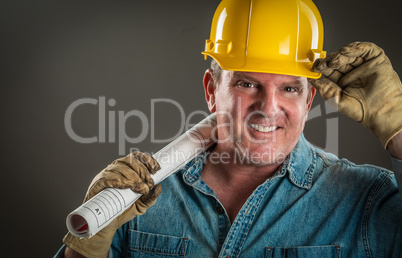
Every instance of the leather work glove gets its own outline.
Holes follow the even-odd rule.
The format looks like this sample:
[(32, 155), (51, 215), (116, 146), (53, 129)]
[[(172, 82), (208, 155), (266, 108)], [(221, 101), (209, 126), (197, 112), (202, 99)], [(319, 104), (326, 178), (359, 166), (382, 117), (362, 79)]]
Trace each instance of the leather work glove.
[(139, 152), (133, 152), (127, 156), (116, 160), (109, 165), (94, 178), (88, 189), (84, 202), (88, 200), (104, 189), (109, 187), (122, 189), (129, 188), (135, 192), (143, 194), (134, 204), (102, 230), (90, 238), (82, 239), (76, 237), (69, 233), (64, 237), (63, 241), (65, 245), (86, 257), (103, 257), (107, 256), (109, 250), (115, 233), (118, 228), (138, 215), (144, 214), (148, 208), (155, 204), (157, 198), (161, 192), (161, 185), (154, 186), (153, 179), (149, 176), (161, 168), (156, 160), (151, 156), (147, 154)]
[(380, 141), (383, 146), (386, 150), (389, 140), (402, 130), (402, 93), (401, 82), (397, 74), (393, 69), (390, 61), (387, 57), (382, 49), (372, 43), (364, 42), (354, 42), (342, 48), (337, 52), (331, 54), (324, 59), (321, 59), (314, 64), (314, 71), (322, 73), (321, 79), (309, 79), (324, 99), (329, 101), (342, 113), (359, 122), (370, 130)]

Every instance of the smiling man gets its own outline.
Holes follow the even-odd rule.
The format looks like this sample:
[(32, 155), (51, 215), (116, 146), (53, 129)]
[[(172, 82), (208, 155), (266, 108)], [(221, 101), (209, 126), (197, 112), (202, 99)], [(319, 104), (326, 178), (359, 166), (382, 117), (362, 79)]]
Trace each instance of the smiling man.
[[(262, 166), (282, 163), (284, 158), (294, 148), (303, 129), (315, 92), (308, 84), (307, 78), (276, 74), (243, 72), (223, 71), (221, 79), (214, 78), (213, 70), (207, 70), (204, 79), (205, 89), (209, 110), (217, 113), (217, 120), (219, 125), (231, 125), (227, 127), (221, 127), (218, 131), (218, 139), (223, 139), (218, 146), (219, 151), (230, 151), (231, 144), (251, 161)], [(222, 141), (227, 138), (232, 138), (231, 141)], [(220, 69), (214, 63), (215, 69)]]
[(218, 155), (229, 154), (229, 162), (222, 163), (206, 162), (200, 176), (215, 193), (224, 206), (229, 217), (232, 222), (247, 199), (255, 189), (267, 179), (272, 177), (289, 154), (295, 147), (304, 128), (308, 113), (316, 90), (308, 83), (307, 78), (276, 74), (230, 71), (222, 70), (215, 61), (212, 61), (211, 69), (207, 70), (204, 76), (204, 84), (207, 102), (210, 111), (217, 114), (218, 134), (218, 144), (211, 152)]
[[(205, 72), (203, 81), (208, 108), (217, 116), (217, 143), (205, 153), (192, 160), (182, 169), (161, 183), (163, 192), (160, 185), (155, 186), (148, 175), (158, 170), (158, 164), (150, 155), (136, 152), (115, 161), (96, 176), (87, 193), (86, 200), (106, 187), (130, 188), (145, 195), (131, 208), (91, 239), (79, 239), (68, 233), (64, 239), (65, 247), (58, 252), (60, 257), (65, 251), (65, 256), (116, 257), (380, 257), (402, 257), (402, 203), (397, 181), (402, 175), (402, 90), (399, 78), (382, 49), (371, 43), (353, 43), (326, 57), (322, 47), (322, 21), (317, 9), (311, 0), (223, 0), (214, 15), (210, 39), (206, 41), (204, 55), (212, 57), (211, 68)], [(368, 128), (391, 154), (394, 172), (371, 165), (358, 165), (312, 146), (303, 136), (303, 130), (316, 90), (325, 99), (331, 101), (340, 111)]]

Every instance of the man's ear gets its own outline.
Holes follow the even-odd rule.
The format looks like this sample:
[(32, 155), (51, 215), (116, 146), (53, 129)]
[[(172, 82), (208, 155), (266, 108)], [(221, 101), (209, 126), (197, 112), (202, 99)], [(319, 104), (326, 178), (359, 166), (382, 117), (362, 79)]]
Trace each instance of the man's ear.
[(315, 86), (314, 88), (312, 85), (311, 91), (307, 94), (311, 94), (310, 95), (307, 99), (306, 114), (305, 120), (306, 119), (307, 121), (309, 111), (310, 111), (312, 105), (316, 92)]
[(316, 92), (316, 88), (314, 87), (312, 87), (310, 93), (309, 91), (310, 97), (308, 99), (307, 106), (308, 110), (307, 110), (308, 112), (311, 108)]
[(207, 69), (204, 74), (203, 81), (204, 88), (205, 94), (205, 98), (208, 105), (208, 107), (211, 113), (213, 113), (216, 111), (215, 100), (215, 87), (216, 87), (213, 75), (213, 71), (211, 69)]

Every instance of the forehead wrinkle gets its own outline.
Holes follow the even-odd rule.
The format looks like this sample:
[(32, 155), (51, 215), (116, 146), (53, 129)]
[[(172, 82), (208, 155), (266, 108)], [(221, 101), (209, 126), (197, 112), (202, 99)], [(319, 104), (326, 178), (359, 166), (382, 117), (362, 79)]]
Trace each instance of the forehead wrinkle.
[(244, 72), (234, 71), (232, 77), (232, 78), (239, 79), (245, 79), (249, 81), (251, 81), (257, 84), (262, 84), (259, 80), (251, 76), (249, 76), (245, 73)]
[[(245, 79), (252, 82), (261, 85), (265, 84), (253, 76), (246, 75), (248, 74), (244, 72), (234, 71), (231, 77), (235, 79)], [(293, 80), (283, 82), (281, 82), (280, 85), (287, 85), (302, 86), (304, 85), (303, 80), (304, 77), (300, 77), (284, 75), (279, 75), (282, 76), (289, 77), (295, 80)]]
[(304, 83), (303, 82), (301, 77), (297, 77), (299, 78), (295, 78), (295, 80), (290, 81), (281, 83), (283, 84), (290, 85), (299, 86), (303, 86), (306, 84)]

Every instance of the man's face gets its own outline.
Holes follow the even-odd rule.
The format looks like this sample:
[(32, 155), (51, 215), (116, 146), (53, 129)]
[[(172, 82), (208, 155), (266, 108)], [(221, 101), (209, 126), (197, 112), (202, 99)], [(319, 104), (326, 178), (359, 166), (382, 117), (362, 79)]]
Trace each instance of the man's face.
[(204, 80), (207, 101), (211, 112), (216, 112), (218, 125), (218, 149), (233, 155), (240, 155), (248, 161), (258, 166), (272, 165), (282, 163), (288, 154), (293, 150), (304, 127), (308, 112), (315, 94), (315, 88), (309, 90), (307, 78), (275, 74), (227, 71), (223, 70), (220, 81), (215, 83), (211, 76), (207, 76), (207, 70)]

